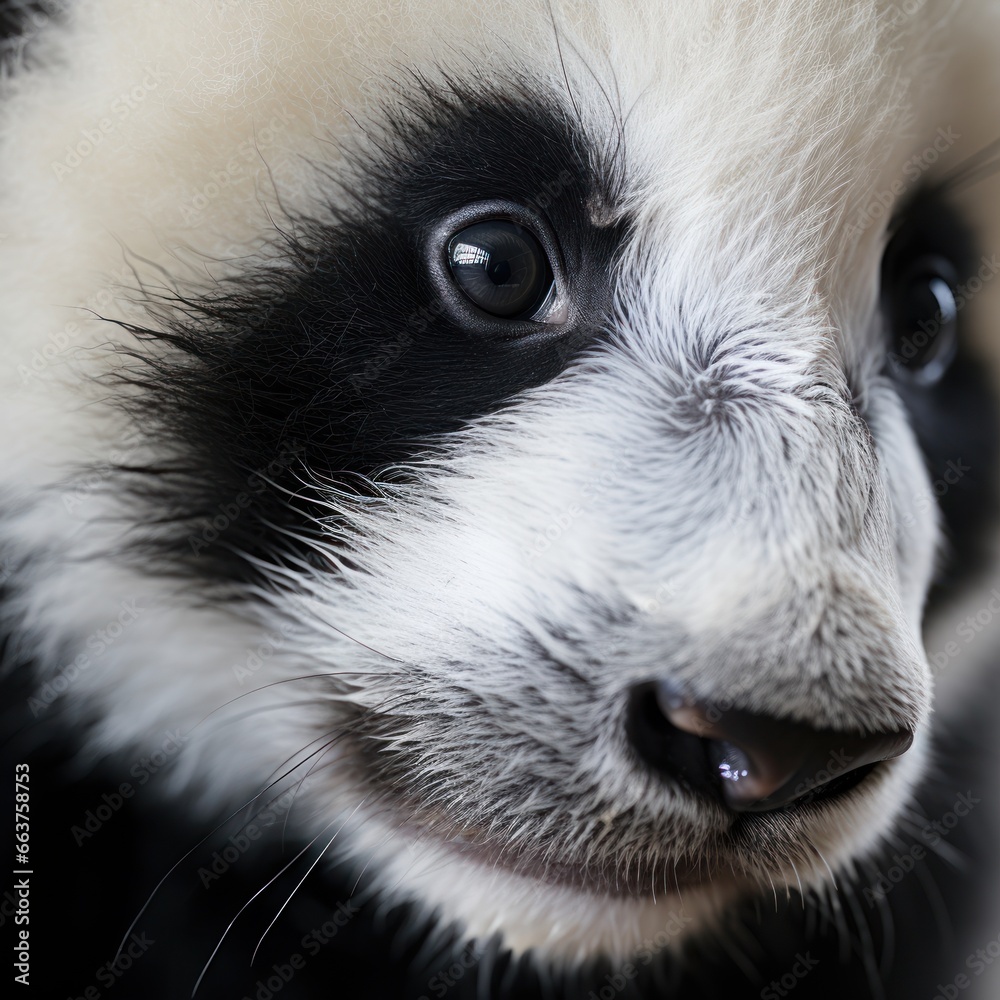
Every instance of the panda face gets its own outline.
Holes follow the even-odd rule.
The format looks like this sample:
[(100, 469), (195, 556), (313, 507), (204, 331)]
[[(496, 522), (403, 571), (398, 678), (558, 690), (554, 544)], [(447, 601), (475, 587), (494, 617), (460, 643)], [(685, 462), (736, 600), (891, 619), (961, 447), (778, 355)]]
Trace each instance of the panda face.
[[(49, 43), (70, 61), (25, 78), (7, 132), (20, 142), (15, 188), (59, 222), (34, 237), (50, 271), (31, 286), (6, 287), (20, 384), (5, 406), (40, 417), (10, 454), (5, 488), (21, 503), (6, 529), (26, 569), (10, 621), (45, 652), (81, 646), (126, 593), (140, 593), (145, 610), (72, 690), (97, 747), (127, 748), (172, 725), (191, 732), (174, 782), (216, 803), (295, 783), (300, 830), (367, 871), (387, 897), (415, 900), (477, 938), (500, 932), (511, 947), (561, 958), (628, 953), (670, 921), (697, 931), (734, 897), (776, 887), (822, 888), (881, 843), (926, 771), (932, 682), (920, 634), (949, 510), (926, 502), (938, 462), (993, 459), (992, 433), (958, 447), (939, 433), (988, 393), (964, 346), (964, 289), (980, 254), (954, 203), (955, 171), (933, 171), (925, 146), (947, 160), (952, 133), (937, 121), (927, 15), (900, 20), (877, 5), (797, 1), (756, 8), (704, 2), (677, 9), (504, 10), (395, 5), (365, 28), (338, 8), (305, 14), (284, 5), (164, 14), (158, 27), (124, 3), (90, 4)], [(134, 270), (71, 348), (37, 370), (31, 359), (69, 290), (87, 304), (123, 259)], [(80, 103), (39, 131), (29, 113), (100, 62)], [(120, 15), (77, 50), (80, 23), (101, 5)], [(135, 443), (123, 461), (108, 457), (123, 437)]]

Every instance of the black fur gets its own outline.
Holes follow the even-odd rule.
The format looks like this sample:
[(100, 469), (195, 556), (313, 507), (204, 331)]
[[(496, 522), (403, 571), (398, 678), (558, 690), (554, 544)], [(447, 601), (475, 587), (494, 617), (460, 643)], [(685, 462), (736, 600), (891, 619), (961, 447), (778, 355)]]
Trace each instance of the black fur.
[[(303, 484), (303, 469), (344, 490), (371, 493), (371, 478), (432, 448), (435, 439), (503, 406), (518, 392), (555, 378), (581, 349), (599, 337), (610, 294), (608, 273), (624, 227), (598, 228), (589, 223), (585, 202), (604, 195), (598, 158), (557, 103), (540, 106), (536, 94), (455, 85), (447, 92), (416, 81), (418, 94), (364, 153), (353, 153), (351, 179), (333, 181), (325, 221), (289, 220), (267, 261), (219, 284), (209, 295), (161, 295), (152, 306), (164, 322), (157, 331), (125, 324), (138, 338), (156, 340), (171, 349), (156, 363), (138, 359), (127, 377), (143, 389), (134, 407), (137, 422), (161, 442), (173, 442), (182, 460), (154, 468), (121, 468), (128, 487), (150, 506), (152, 518), (175, 522), (167, 544), (175, 564), (197, 556), (194, 572), (242, 576), (249, 570), (241, 554), (275, 559), (276, 526), (310, 534), (317, 512)], [(522, 322), (468, 328), (433, 283), (434, 231), (448, 215), (484, 198), (528, 208), (557, 239), (576, 319), (560, 328)], [(215, 539), (212, 524), (226, 525)]]
[[(987, 554), (983, 544), (1000, 504), (1000, 403), (982, 362), (977, 357), (969, 335), (975, 312), (974, 296), (969, 296), (969, 302), (959, 313), (959, 340), (956, 358), (939, 382), (926, 388), (903, 378), (897, 380), (897, 390), (905, 403), (927, 464), (935, 495), (924, 500), (937, 502), (943, 514), (947, 543), (936, 586), (930, 599), (932, 608), (982, 568)], [(907, 263), (931, 254), (943, 256), (953, 264), (961, 287), (977, 274), (983, 256), (974, 229), (964, 220), (952, 201), (931, 190), (920, 194), (901, 210), (883, 261), (882, 279), (885, 286)]]

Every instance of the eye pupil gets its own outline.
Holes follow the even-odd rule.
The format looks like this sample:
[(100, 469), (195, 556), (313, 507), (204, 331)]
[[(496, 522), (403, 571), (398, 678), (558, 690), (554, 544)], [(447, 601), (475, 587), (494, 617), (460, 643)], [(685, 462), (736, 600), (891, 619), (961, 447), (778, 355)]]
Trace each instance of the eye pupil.
[(487, 270), (488, 275), (495, 284), (500, 285), (510, 282), (512, 273), (510, 261), (506, 260), (501, 260), (495, 263), (491, 263), (488, 267)]
[(919, 260), (903, 274), (892, 291), (889, 304), (890, 312), (889, 318), (893, 344), (890, 356), (895, 372), (924, 385), (933, 384), (941, 378), (954, 356), (957, 343), (957, 304), (954, 273), (948, 261), (941, 258), (931, 257)]
[(455, 282), (468, 299), (480, 309), (496, 317), (511, 319), (530, 318), (544, 302), (552, 286), (552, 273), (547, 256), (536, 238), (524, 228), (506, 220), (488, 220), (465, 228), (452, 237), (447, 248), (448, 265)]

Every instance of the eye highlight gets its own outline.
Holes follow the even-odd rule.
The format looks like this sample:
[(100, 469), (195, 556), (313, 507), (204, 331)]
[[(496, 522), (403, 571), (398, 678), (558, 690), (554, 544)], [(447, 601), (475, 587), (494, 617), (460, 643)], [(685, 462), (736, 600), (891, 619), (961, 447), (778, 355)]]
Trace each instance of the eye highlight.
[(933, 385), (943, 377), (956, 354), (958, 329), (957, 277), (953, 266), (947, 259), (938, 255), (925, 255), (898, 273), (884, 290), (886, 315), (890, 342), (889, 358), (893, 374), (923, 386)]
[(493, 317), (515, 320), (541, 320), (554, 296), (555, 286), (552, 267), (544, 249), (532, 233), (516, 223), (502, 219), (490, 219), (464, 228), (450, 238), (447, 248), (448, 268), (454, 282), (465, 296), (479, 309)]

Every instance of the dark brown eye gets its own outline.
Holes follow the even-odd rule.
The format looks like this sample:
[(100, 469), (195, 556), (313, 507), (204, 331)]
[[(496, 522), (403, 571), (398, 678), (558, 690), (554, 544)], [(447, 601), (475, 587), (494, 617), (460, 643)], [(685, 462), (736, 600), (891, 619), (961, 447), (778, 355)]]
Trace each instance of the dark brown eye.
[(954, 357), (957, 345), (958, 309), (958, 293), (955, 271), (948, 260), (939, 256), (926, 256), (920, 258), (900, 273), (885, 292), (885, 304), (890, 337), (889, 360), (892, 373), (921, 385), (932, 385), (943, 376)]
[(447, 249), (448, 266), (455, 283), (474, 305), (492, 316), (507, 319), (532, 319), (543, 307), (553, 291), (553, 273), (546, 254), (539, 242), (528, 230), (510, 221), (498, 219), (480, 222), (463, 229), (450, 238)]

